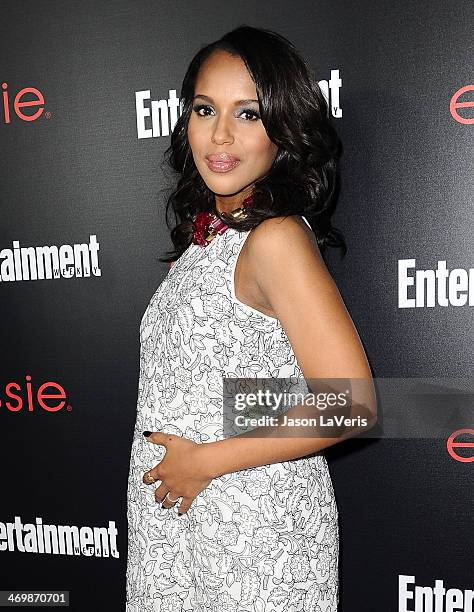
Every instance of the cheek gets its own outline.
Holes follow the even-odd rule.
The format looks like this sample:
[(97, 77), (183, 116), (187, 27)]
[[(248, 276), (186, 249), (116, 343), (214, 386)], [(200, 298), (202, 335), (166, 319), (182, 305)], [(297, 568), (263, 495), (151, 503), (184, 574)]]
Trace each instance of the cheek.
[(258, 159), (257, 162), (261, 167), (271, 165), (275, 157), (277, 152), (277, 146), (273, 143), (266, 137), (265, 139), (261, 139), (255, 143), (254, 152)]
[(200, 137), (200, 131), (196, 127), (194, 122), (191, 117), (188, 123), (187, 136), (189, 144), (192, 149), (197, 149), (202, 139), (202, 133)]
[(191, 148), (194, 148), (195, 144), (195, 135), (192, 127), (190, 123), (188, 126), (187, 135), (188, 142)]
[(255, 135), (252, 144), (252, 151), (260, 155), (264, 155), (265, 157), (269, 157), (274, 156), (276, 150), (276, 146), (267, 136), (266, 132), (263, 131)]

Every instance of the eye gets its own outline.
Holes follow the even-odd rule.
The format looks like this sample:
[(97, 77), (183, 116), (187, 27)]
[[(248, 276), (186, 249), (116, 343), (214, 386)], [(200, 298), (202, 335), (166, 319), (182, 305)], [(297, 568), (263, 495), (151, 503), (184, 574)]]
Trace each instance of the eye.
[(251, 109), (243, 109), (242, 112), (242, 114), (246, 114), (251, 116), (251, 118), (245, 120), (252, 121), (256, 121), (260, 119), (260, 115), (258, 112)]
[[(239, 116), (246, 115), (245, 121), (256, 121), (260, 119), (260, 115), (257, 111), (250, 109), (242, 109), (239, 114)], [(207, 111), (212, 110), (212, 106), (200, 104), (193, 106), (193, 110), (197, 115), (201, 117), (210, 116), (210, 112)]]
[(200, 116), (207, 116), (207, 113), (203, 114), (199, 112), (202, 110), (205, 110), (210, 109), (210, 106), (206, 105), (196, 105), (193, 107), (193, 111), (194, 111)]

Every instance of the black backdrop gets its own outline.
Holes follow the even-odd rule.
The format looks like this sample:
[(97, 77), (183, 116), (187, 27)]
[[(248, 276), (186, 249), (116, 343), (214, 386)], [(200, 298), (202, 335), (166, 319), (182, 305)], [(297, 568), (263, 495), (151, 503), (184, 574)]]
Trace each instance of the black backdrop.
[[(473, 269), (472, 226), (474, 105), (473, 44), (474, 10), (471, 2), (328, 2), (219, 2), (105, 1), (35, 2), (4, 0), (1, 7), (0, 30), (2, 100), (0, 104), (0, 286), (2, 355), (0, 389), (2, 490), (0, 512), (0, 589), (69, 589), (72, 610), (125, 608), (126, 525), (126, 480), (137, 393), (139, 360), (138, 325), (148, 301), (168, 268), (156, 260), (171, 244), (164, 221), (163, 189), (169, 185), (161, 164), (170, 137), (155, 124), (152, 137), (139, 137), (136, 106), (179, 96), (183, 73), (196, 49), (242, 23), (273, 29), (289, 37), (308, 59), (319, 80), (342, 79), (333, 94), (335, 122), (344, 144), (341, 197), (334, 223), (344, 232), (350, 251), (343, 261), (335, 251), (327, 261), (365, 346), (375, 376), (381, 377), (468, 377), (472, 376), (473, 304), (400, 307), (398, 261), (415, 259), (415, 270), (435, 270), (440, 260), (450, 269)], [(341, 519), (341, 610), (415, 610), (413, 600), (398, 608), (403, 592), (399, 576), (414, 576), (414, 586), (434, 588), (436, 579), (468, 598), (467, 590), (474, 588), (472, 566), (472, 460), (472, 448), (448, 451), (446, 438), (423, 440), (352, 440), (327, 450)], [(118, 556), (102, 556), (103, 549), (89, 555), (26, 553), (8, 545), (7, 528), (17, 517), (23, 522), (98, 528), (116, 527)], [(93, 236), (99, 244), (95, 274), (21, 281), (9, 265), (15, 248), (88, 244)], [(44, 394), (65, 394), (64, 407), (54, 412), (43, 409), (37, 391), (45, 382)], [(15, 96), (25, 88), (16, 101), (40, 100), (35, 106), (15, 106)], [(151, 129), (151, 117), (144, 118), (147, 131)], [(44, 400), (44, 405), (57, 405), (59, 400)]]

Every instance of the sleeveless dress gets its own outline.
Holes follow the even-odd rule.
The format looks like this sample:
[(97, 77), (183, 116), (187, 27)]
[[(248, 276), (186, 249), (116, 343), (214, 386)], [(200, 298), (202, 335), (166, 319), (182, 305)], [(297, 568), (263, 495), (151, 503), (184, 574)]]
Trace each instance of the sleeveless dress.
[(132, 443), (127, 495), (128, 553), (126, 576), (126, 612), (280, 612), (285, 611), (336, 612), (339, 598), (338, 564), (339, 550), (338, 512), (331, 478), (323, 451), (300, 458), (238, 471), (215, 478), (193, 501), (189, 510), (178, 517), (179, 502), (167, 510), (154, 500), (154, 491), (161, 484), (147, 485), (142, 482), (143, 474), (164, 458), (165, 447), (145, 441), (142, 431), (162, 431), (190, 438), (198, 443), (223, 439), (222, 377), (251, 378), (304, 377), (288, 339), (279, 321), (239, 301), (234, 291), (234, 272), (240, 251), (249, 233), (229, 228), (203, 248), (192, 243), (172, 267), (152, 297), (140, 323), (140, 366), (136, 421)]

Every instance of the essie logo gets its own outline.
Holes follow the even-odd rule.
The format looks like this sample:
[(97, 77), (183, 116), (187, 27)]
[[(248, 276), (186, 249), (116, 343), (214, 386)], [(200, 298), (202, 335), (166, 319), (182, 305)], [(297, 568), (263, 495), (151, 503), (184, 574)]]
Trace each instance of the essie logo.
[[(30, 122), (34, 121), (40, 117), (44, 110), (44, 97), (41, 91), (34, 87), (26, 87), (17, 92), (11, 103), (7, 82), (2, 82), (2, 96), (3, 120), (5, 124), (11, 123), (11, 116), (13, 112), (21, 120)], [(25, 114), (22, 109), (26, 107), (35, 107), (39, 107), (33, 114)], [(28, 100), (22, 99), (29, 94)], [(30, 98), (33, 94), (33, 99)]]
[(49, 381), (42, 383), (35, 391), (32, 382), (32, 377), (26, 374), (24, 386), (14, 381), (5, 384), (5, 395), (11, 399), (4, 402), (0, 397), (0, 407), (3, 406), (10, 412), (18, 412), (23, 410), (32, 412), (39, 408), (47, 412), (58, 412), (65, 407), (67, 411), (71, 411), (72, 407), (67, 402), (67, 397), (66, 392), (62, 385), (53, 381)]
[(458, 448), (471, 449), (470, 452), (474, 452), (474, 440), (465, 442), (456, 440), (459, 436), (464, 435), (474, 436), (474, 430), (470, 428), (463, 429), (459, 429), (451, 434), (447, 441), (447, 450), (451, 457), (457, 461), (465, 463), (470, 463), (474, 461), (474, 454), (466, 455), (468, 456), (461, 455), (454, 449)]
[[(470, 108), (474, 111), (474, 101), (472, 98), (472, 94), (474, 94), (474, 85), (467, 85), (462, 87), (455, 92), (451, 98), (449, 109), (452, 116), (459, 123), (467, 125), (470, 124), (474, 124), (474, 114), (472, 111), (470, 117), (459, 114), (458, 109), (463, 108), (467, 109)], [(471, 99), (464, 99), (459, 101), (460, 97), (467, 92), (471, 92)]]

